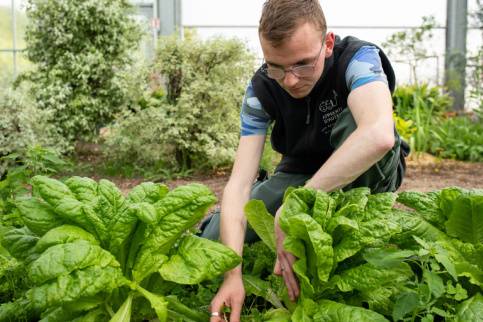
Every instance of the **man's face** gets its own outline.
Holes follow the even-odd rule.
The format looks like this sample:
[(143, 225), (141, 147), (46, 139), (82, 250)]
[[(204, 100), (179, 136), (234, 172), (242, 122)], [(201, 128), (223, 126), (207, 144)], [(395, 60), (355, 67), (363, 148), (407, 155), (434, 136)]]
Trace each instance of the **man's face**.
[[(265, 60), (269, 68), (280, 68), (286, 70), (285, 77), (277, 80), (281, 87), (287, 91), (294, 98), (302, 98), (307, 96), (311, 91), (321, 76), (325, 65), (325, 59), (331, 56), (334, 43), (334, 37), (333, 33), (327, 33), (325, 44), (321, 45), (324, 37), (311, 23), (304, 23), (299, 26), (291, 37), (276, 47), (274, 47), (262, 37), (260, 37), (261, 46)], [(305, 65), (314, 65), (317, 61), (317, 66), (315, 67), (314, 74), (306, 77), (298, 77), (288, 70), (294, 67)]]

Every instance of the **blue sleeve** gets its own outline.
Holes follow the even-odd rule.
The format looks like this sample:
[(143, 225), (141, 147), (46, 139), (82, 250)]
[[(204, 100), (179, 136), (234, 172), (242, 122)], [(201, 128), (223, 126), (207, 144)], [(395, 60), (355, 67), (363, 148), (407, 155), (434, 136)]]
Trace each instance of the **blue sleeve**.
[(363, 46), (354, 56), (351, 60), (346, 71), (345, 77), (347, 86), (350, 92), (358, 87), (374, 81), (382, 81), (386, 84), (388, 84), (387, 78), (383, 70), (381, 60), (379, 54), (379, 50), (373, 46)]
[(267, 112), (264, 110), (259, 100), (255, 95), (251, 82), (250, 83), (246, 91), (243, 99), (242, 110), (240, 115), (241, 119), (241, 134), (242, 136), (259, 134), (257, 135), (267, 134), (271, 121), (271, 119)]

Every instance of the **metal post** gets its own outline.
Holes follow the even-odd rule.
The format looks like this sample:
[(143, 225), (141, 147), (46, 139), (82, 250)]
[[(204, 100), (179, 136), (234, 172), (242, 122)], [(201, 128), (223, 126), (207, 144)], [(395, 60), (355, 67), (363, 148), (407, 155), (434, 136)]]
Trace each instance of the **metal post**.
[(180, 11), (181, 6), (180, 4), (181, 0), (154, 0), (159, 1), (159, 5), (158, 9), (160, 20), (160, 36), (169, 36), (176, 32), (177, 28), (181, 26), (181, 9)]
[(453, 110), (463, 110), (465, 103), (464, 95), (466, 83), (465, 82), (466, 52), (467, 18), (467, 0), (447, 0), (447, 15), (446, 38), (445, 76), (445, 85), (454, 99)]
[[(157, 28), (153, 28), (153, 48), (155, 49), (157, 46), (157, 42), (159, 35), (159, 29)], [(158, 1), (160, 0), (154, 0), (153, 3), (153, 19), (157, 19), (159, 17), (158, 12)]]
[(13, 45), (14, 65), (14, 75), (16, 78), (17, 74), (17, 59), (16, 40), (16, 30), (15, 17), (15, 13), (14, 0), (11, 1), (12, 7), (12, 29)]

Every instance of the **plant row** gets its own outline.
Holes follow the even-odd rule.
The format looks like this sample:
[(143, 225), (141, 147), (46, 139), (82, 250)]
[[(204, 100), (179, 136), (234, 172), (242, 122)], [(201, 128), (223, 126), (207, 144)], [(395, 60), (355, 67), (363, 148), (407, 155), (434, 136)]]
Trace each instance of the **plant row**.
[[(0, 307), (0, 322), (21, 319), (32, 321), (136, 321), (157, 318), (163, 321), (209, 321), (208, 305), (221, 284), (221, 274), (242, 262), (247, 295), (242, 318), (247, 321), (337, 321), (342, 320), (417, 321), (479, 321), (483, 307), (482, 287), (483, 283), (483, 190), (452, 187), (428, 193), (412, 192), (372, 194), (365, 188), (326, 193), (308, 188), (288, 189), (285, 196), (279, 225), (287, 235), (283, 246), (297, 257), (294, 267), (302, 293), (295, 303), (290, 301), (282, 278), (272, 274), (276, 251), (273, 219), (261, 201), (251, 200), (245, 207), (246, 217), (263, 242), (245, 246), (244, 261), (230, 249), (218, 243), (197, 237), (193, 229), (215, 200), (210, 190), (200, 184), (191, 184), (169, 191), (164, 185), (145, 182), (136, 187), (125, 197), (113, 183), (103, 179), (98, 183), (88, 178), (73, 177), (63, 182), (43, 176), (34, 176), (30, 182), (40, 197), (18, 197), (15, 201), (22, 222), (15, 227), (3, 227), (2, 240), (3, 249), (0, 288), (6, 291)], [(393, 207), (396, 201), (416, 211), (411, 212)]]

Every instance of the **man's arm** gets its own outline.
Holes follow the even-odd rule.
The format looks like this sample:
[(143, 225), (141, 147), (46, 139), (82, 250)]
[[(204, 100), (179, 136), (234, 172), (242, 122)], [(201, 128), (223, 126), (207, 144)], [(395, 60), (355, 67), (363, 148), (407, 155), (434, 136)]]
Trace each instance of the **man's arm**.
[[(247, 222), (244, 212), (244, 207), (249, 200), (252, 186), (257, 174), (264, 146), (266, 135), (251, 135), (247, 136), (241, 136), (231, 176), (224, 190), (220, 215), (220, 232), (221, 242), (234, 250), (242, 257), (243, 247), (246, 232)], [(230, 271), (225, 273), (224, 281), (217, 294), (211, 303), (210, 311), (221, 313), (221, 306), (226, 306), (231, 308), (230, 321), (239, 321), (241, 309), (245, 296), (245, 292), (242, 281), (241, 264)], [(210, 321), (223, 321), (220, 317), (212, 317)]]
[(392, 103), (391, 93), (385, 83), (377, 81), (360, 86), (351, 92), (348, 97), (348, 106), (358, 127), (305, 185), (328, 192), (340, 189), (353, 181), (381, 159), (394, 146), (394, 131)]

